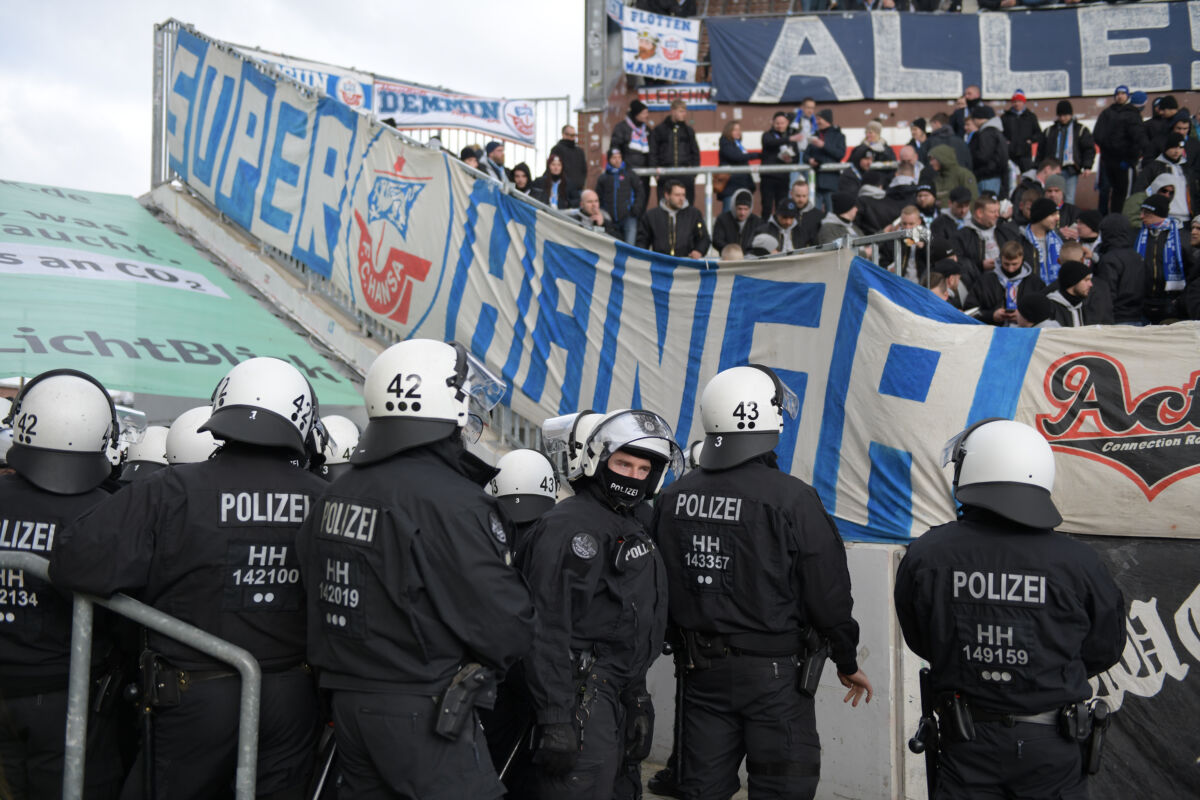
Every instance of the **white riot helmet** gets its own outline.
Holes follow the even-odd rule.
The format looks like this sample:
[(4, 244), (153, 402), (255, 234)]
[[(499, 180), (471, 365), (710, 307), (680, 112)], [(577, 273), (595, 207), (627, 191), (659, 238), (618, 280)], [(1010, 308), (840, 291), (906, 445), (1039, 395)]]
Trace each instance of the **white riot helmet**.
[(130, 482), (141, 479), (168, 465), (166, 450), (169, 429), (164, 426), (152, 425), (147, 427), (140, 441), (129, 445), (126, 454), (126, 461), (120, 476), (120, 482)]
[(379, 355), (368, 370), (364, 387), (364, 400), (370, 420), (351, 459), (352, 464), (370, 464), (400, 452), (448, 438), (461, 429), (466, 440), (476, 441), (482, 429), (483, 417), (504, 395), (506, 386), (460, 344), (424, 339), (414, 339), (392, 345)]
[(961, 505), (982, 507), (1021, 525), (1042, 528), (1054, 528), (1063, 521), (1051, 498), (1055, 474), (1055, 464), (1052, 450), (1046, 439), (1030, 426), (1002, 418), (989, 418), (975, 423), (951, 439), (943, 450), (942, 465), (955, 464), (953, 484), (955, 497)]
[(703, 440), (697, 440), (690, 445), (687, 451), (685, 468), (689, 471), (699, 468), (700, 462), (700, 457), (703, 450)]
[(552, 456), (561, 456), (566, 463), (559, 462), (569, 483), (584, 477), (583, 466), (586, 440), (604, 417), (602, 413), (586, 410), (545, 420), (542, 425), (543, 438), (547, 452)]
[(200, 428), (211, 418), (212, 412), (211, 406), (201, 406), (187, 410), (179, 415), (170, 426), (165, 443), (165, 454), (169, 463), (173, 465), (195, 463), (207, 460), (224, 442), (215, 439), (211, 433)]
[(255, 357), (235, 365), (217, 385), (212, 398), (211, 417), (198, 429), (221, 439), (271, 447), (286, 447), (302, 455), (308, 452), (309, 437), (318, 416), (317, 400), (310, 384), (296, 367), (280, 359), (268, 357)]
[(500, 506), (512, 522), (519, 523), (531, 522), (552, 508), (557, 500), (557, 479), (552, 465), (546, 457), (537, 451), (528, 449), (516, 449), (502, 456), (495, 465), (499, 472), (485, 488), (488, 494), (497, 497)]
[[(0, 421), (0, 467), (7, 466), (6, 456), (13, 440), (11, 427)], [(11, 406), (11, 401), (6, 398), (0, 398), (0, 420), (5, 420), (8, 416)]]
[[(599, 477), (602, 490), (614, 506), (630, 506), (654, 496), (661, 489), (668, 471), (679, 477), (682, 473), (682, 454), (669, 425), (657, 414), (643, 410), (619, 410), (605, 414), (586, 439), (583, 461), (583, 475), (593, 478)], [(652, 466), (646, 481), (633, 481), (615, 474), (608, 467), (609, 459), (618, 451), (649, 459)]]
[(2, 424), (11, 425), (13, 441), (6, 455), (8, 465), (40, 489), (58, 494), (80, 494), (96, 488), (110, 475), (112, 468), (106, 452), (115, 441), (119, 428), (114, 405), (106, 389), (92, 376), (75, 370), (58, 369), (42, 373), (28, 382), (14, 400)]
[(699, 463), (702, 468), (715, 470), (726, 469), (773, 450), (778, 443), (786, 413), (795, 420), (799, 411), (799, 399), (768, 367), (754, 364), (722, 370), (708, 382), (700, 398), (701, 419), (706, 434)]
[(357, 446), (360, 434), (358, 426), (349, 418), (339, 415), (328, 415), (320, 418), (327, 435), (323, 451), (324, 460), (320, 475), (332, 482), (350, 470), (350, 458)]

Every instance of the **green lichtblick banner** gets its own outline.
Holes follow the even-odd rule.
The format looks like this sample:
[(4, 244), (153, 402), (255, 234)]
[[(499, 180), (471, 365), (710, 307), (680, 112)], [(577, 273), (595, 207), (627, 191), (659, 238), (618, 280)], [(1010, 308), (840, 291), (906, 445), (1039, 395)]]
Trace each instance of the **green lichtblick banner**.
[(358, 404), (361, 400), (353, 384), (337, 372), (299, 335), (287, 328), (171, 230), (160, 223), (132, 197), (0, 180), (0, 377), (35, 375), (52, 368), (74, 368), (90, 373), (110, 389), (184, 397), (208, 398), (217, 382), (232, 365), (253, 356), (274, 356), (291, 362), (308, 377), (323, 404)]

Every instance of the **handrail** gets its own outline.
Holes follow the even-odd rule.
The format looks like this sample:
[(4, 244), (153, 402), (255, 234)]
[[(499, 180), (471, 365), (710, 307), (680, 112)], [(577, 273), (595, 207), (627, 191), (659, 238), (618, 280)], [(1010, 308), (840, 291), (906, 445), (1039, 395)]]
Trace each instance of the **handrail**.
[[(78, 800), (82, 799), (92, 643), (92, 606), (96, 603), (163, 635), (174, 639), (236, 668), (242, 677), (235, 790), (236, 800), (254, 800), (256, 792), (257, 753), (261, 695), (261, 670), (256, 659), (247, 651), (196, 627), (122, 594), (105, 599), (77, 592), (74, 597), (71, 664), (68, 688), (68, 708), (65, 738), (63, 800)], [(48, 582), (48, 560), (32, 553), (0, 551), (0, 567), (23, 569)]]

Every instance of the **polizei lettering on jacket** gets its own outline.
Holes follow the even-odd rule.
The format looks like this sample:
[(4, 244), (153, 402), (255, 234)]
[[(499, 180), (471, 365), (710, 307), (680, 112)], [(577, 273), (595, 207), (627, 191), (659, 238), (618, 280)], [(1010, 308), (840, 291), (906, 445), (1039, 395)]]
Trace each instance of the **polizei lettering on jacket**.
[(379, 508), (334, 500), (330, 500), (325, 502), (318, 534), (327, 538), (343, 538), (362, 543), (372, 544), (379, 513)]
[(310, 498), (304, 494), (261, 491), (249, 492), (222, 492), (220, 496), (220, 525), (267, 523), (300, 525), (309, 511)]
[(56, 529), (55, 523), (42, 522), (27, 520), (0, 519), (0, 550), (19, 550), (43, 552), (51, 552), (53, 545), (53, 541)]
[(1019, 604), (1026, 605), (1044, 605), (1046, 600), (1046, 576), (1017, 573), (993, 572), (967, 572), (956, 569), (953, 573), (953, 599), (958, 600), (969, 600)]
[(726, 497), (697, 494), (680, 493), (676, 499), (675, 516), (726, 522), (739, 522), (742, 508), (742, 497)]

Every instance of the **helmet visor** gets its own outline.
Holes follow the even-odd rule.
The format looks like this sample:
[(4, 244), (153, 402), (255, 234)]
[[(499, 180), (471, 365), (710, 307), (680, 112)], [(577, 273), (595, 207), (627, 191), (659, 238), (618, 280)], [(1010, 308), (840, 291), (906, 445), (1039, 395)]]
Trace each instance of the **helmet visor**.
[(497, 405), (504, 396), (506, 389), (504, 382), (487, 369), (483, 362), (469, 352), (465, 355), (467, 359), (467, 373), (464, 389), (471, 397), (471, 402), (478, 408), (480, 412), (485, 414)]
[(942, 451), (941, 466), (945, 467), (959, 460), (964, 453), (964, 444), (969, 435), (984, 424), (1007, 418), (1000, 417), (990, 417), (975, 422), (969, 425), (945, 443)]
[(569, 446), (569, 440), (578, 412), (547, 419), (543, 422), (542, 427), (543, 440), (545, 452), (549, 455), (568, 452)]
[(779, 385), (781, 392), (781, 406), (783, 411), (792, 419), (796, 419), (800, 411), (800, 402), (796, 393), (780, 381)]
[(632, 410), (623, 412), (603, 421), (591, 435), (589, 442), (591, 449), (600, 453), (600, 460), (604, 461), (616, 451), (631, 447), (636, 450), (652, 454), (664, 463), (667, 470), (678, 476), (682, 474), (683, 459), (681, 449), (675, 441), (671, 427), (658, 415), (644, 410)]
[(116, 409), (119, 426), (119, 443), (134, 444), (141, 441), (147, 428), (147, 418), (145, 412), (117, 404)]

